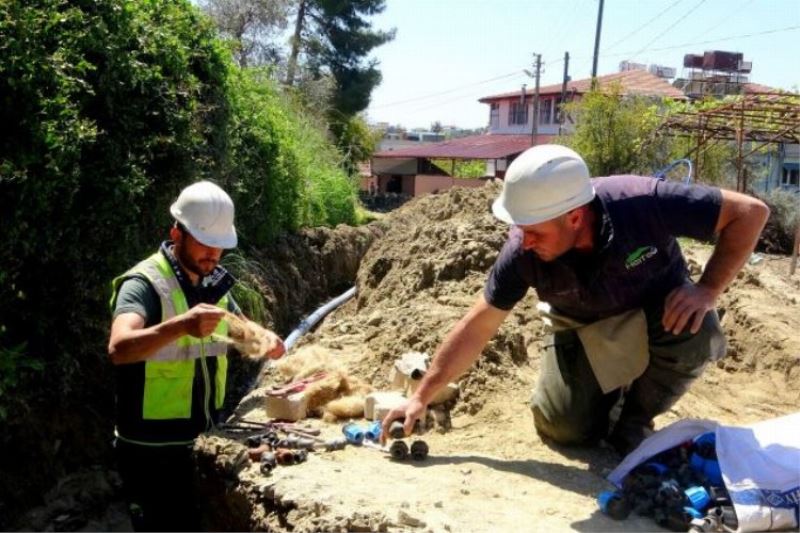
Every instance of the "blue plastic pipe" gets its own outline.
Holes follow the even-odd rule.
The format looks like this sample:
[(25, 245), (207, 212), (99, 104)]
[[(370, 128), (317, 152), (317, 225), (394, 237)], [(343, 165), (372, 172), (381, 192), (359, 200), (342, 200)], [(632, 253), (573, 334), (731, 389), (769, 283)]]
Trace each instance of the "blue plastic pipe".
[(310, 315), (302, 320), (296, 328), (288, 335), (284, 341), (284, 346), (287, 354), (300, 337), (307, 332), (328, 313), (342, 305), (356, 294), (356, 287), (354, 286), (344, 293), (325, 304), (319, 308)]

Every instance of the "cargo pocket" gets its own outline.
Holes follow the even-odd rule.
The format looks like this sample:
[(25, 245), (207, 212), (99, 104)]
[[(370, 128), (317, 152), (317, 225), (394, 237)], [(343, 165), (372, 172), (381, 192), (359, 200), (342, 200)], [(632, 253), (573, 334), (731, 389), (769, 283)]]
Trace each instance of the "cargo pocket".
[(184, 361), (151, 361), (146, 363), (142, 419), (149, 420), (186, 419), (191, 418), (192, 391), (194, 372), (194, 359)]

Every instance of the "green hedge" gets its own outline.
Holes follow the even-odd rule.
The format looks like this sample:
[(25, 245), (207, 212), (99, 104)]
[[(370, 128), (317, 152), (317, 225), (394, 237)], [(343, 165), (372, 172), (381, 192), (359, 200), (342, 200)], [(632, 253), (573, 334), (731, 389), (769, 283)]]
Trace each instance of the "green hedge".
[[(169, 226), (168, 206), (183, 186), (200, 179), (214, 179), (228, 189), (237, 201), (237, 220), (246, 246), (260, 246), (282, 231), (308, 225), (329, 225), (355, 221), (355, 185), (339, 164), (340, 157), (323, 132), (286, 99), (263, 72), (242, 72), (233, 65), (227, 45), (217, 39), (212, 23), (186, 0), (6, 0), (0, 4), (0, 129), (0, 297), (0, 357), (4, 357), (0, 419), (24, 411), (38, 395), (69, 399), (80, 391), (87, 374), (107, 372), (105, 353), (109, 321), (107, 307), (109, 281), (156, 247)], [(27, 365), (9, 363), (13, 361), (36, 360), (43, 364)]]

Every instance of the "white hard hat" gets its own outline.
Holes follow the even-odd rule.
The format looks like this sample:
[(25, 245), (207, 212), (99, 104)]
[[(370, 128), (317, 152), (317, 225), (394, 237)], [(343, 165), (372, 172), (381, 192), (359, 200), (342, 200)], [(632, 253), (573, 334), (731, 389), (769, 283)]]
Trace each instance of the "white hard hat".
[(172, 215), (200, 243), (210, 247), (230, 249), (237, 246), (237, 235), (234, 225), (234, 205), (229, 195), (217, 185), (208, 181), (202, 181), (193, 184), (182, 190), (178, 198), (169, 209)]
[(596, 193), (590, 181), (590, 173), (583, 159), (574, 151), (564, 146), (551, 144), (536, 146), (528, 149), (517, 157), (509, 166), (504, 179), (503, 190), (492, 206), (492, 211), (497, 218), (509, 224), (522, 225), (537, 224), (557, 217), (569, 211), (592, 201)]

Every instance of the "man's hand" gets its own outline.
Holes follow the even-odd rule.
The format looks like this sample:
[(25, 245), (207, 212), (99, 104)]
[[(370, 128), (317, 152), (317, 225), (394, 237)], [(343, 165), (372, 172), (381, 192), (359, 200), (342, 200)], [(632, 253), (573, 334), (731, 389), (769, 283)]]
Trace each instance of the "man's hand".
[(286, 350), (282, 339), (272, 331), (266, 330), (266, 332), (268, 343), (268, 348), (264, 355), (271, 359), (277, 359), (286, 353)]
[(399, 419), (404, 419), (404, 432), (406, 436), (410, 435), (413, 431), (416, 421), (420, 419), (426, 408), (426, 404), (422, 403), (416, 396), (412, 396), (410, 399), (390, 411), (385, 417), (382, 422), (382, 427), (380, 439), (382, 445), (386, 443), (390, 427), (392, 422)]
[(181, 316), (181, 320), (183, 324), (186, 334), (190, 335), (194, 337), (203, 338), (212, 334), (219, 323), (225, 316), (225, 311), (216, 306), (204, 303), (202, 303), (193, 307)]
[(688, 282), (671, 291), (666, 299), (662, 323), (665, 331), (669, 331), (674, 335), (680, 334), (691, 320), (690, 332), (694, 334), (699, 331), (706, 313), (714, 308), (717, 296), (714, 291), (701, 285)]

